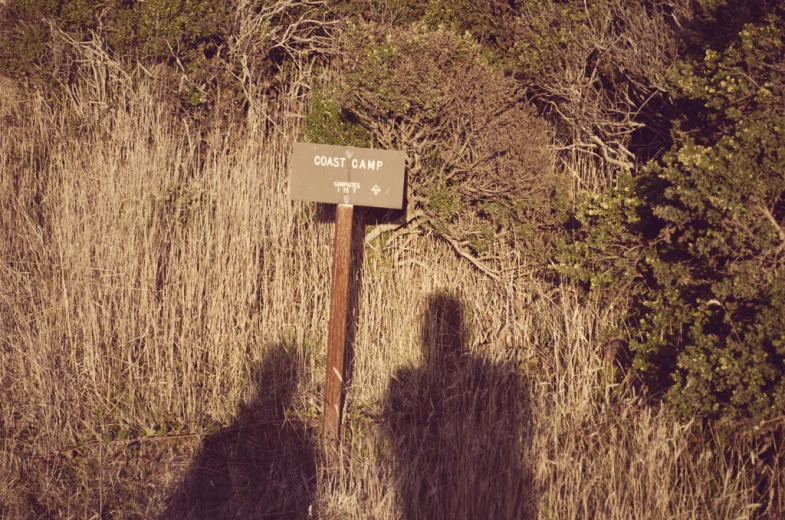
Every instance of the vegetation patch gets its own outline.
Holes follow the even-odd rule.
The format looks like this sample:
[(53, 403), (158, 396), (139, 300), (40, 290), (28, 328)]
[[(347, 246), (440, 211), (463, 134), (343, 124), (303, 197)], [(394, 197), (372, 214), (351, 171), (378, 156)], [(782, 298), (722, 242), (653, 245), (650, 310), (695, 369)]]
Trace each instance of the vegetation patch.
[[(785, 518), (785, 379), (785, 339), (780, 321), (785, 311), (785, 151), (784, 10), (771, 0), (426, 0), (266, 0), (261, 2), (0, 0), (0, 343), (0, 515), (4, 518), (275, 518), (379, 518), (481, 517), (489, 511), (499, 518)], [(407, 211), (368, 214), (395, 221), (368, 229), (368, 219), (355, 226), (348, 338), (352, 347), (339, 472), (324, 457), (319, 445), (333, 229), (311, 204), (293, 203), (286, 194), (292, 143), (303, 135), (312, 142), (403, 150), (408, 154)]]
[(785, 90), (780, 65), (783, 61), (783, 19), (771, 14), (762, 23), (745, 25), (736, 40), (720, 51), (707, 48), (701, 60), (683, 60), (671, 71), (672, 93), (687, 109), (677, 121), (673, 148), (659, 161), (651, 163), (634, 178), (622, 177), (610, 193), (586, 199), (575, 216), (580, 225), (576, 242), (567, 247), (558, 270), (595, 287), (609, 286), (638, 296), (629, 318), (634, 334), (635, 365), (655, 387), (666, 386), (669, 404), (683, 417), (699, 416), (737, 421), (754, 420), (755, 425), (779, 417), (785, 409), (785, 339), (779, 321), (785, 310), (785, 280), (783, 272), (785, 205), (785, 103)]
[(358, 145), (369, 142), (365, 135), (373, 135), (372, 142), (385, 148), (405, 151), (408, 155), (407, 172), (408, 185), (407, 202), (410, 213), (419, 213), (429, 226), (462, 251), (477, 258), (487, 254), (494, 243), (524, 244), (535, 235), (527, 226), (534, 222), (546, 227), (554, 224), (551, 200), (559, 185), (548, 148), (551, 139), (547, 123), (536, 115), (514, 80), (486, 62), (480, 45), (469, 36), (460, 36), (444, 28), (431, 29), (422, 22), (406, 28), (391, 28), (372, 23), (350, 23), (344, 32), (338, 73), (341, 83), (333, 98), (327, 100), (319, 93), (314, 97), (311, 115), (306, 129), (311, 139)]

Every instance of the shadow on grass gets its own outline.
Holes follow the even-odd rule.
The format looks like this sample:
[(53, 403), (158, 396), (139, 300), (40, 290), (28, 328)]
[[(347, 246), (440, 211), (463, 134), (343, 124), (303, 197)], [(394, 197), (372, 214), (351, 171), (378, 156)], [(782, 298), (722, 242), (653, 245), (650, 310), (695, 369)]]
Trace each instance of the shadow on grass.
[(523, 519), (537, 516), (531, 471), (523, 464), (522, 441), (528, 429), (526, 422), (529, 415), (520, 379), (514, 364), (494, 363), (467, 352), (463, 304), (454, 294), (439, 292), (428, 297), (422, 325), (421, 341), (424, 349), (422, 366), (397, 370), (391, 381), (385, 402), (386, 432), (392, 448), (395, 484), (404, 519)]
[(308, 518), (315, 485), (315, 447), (311, 442), (312, 437), (302, 422), (285, 419), (284, 414), (303, 374), (302, 364), (296, 354), (296, 349), (279, 344), (270, 350), (266, 359), (255, 368), (252, 374), (253, 398), (243, 406), (235, 421), (224, 431), (208, 437), (203, 442), (198, 455), (186, 477), (170, 500), (159, 520), (200, 519), (261, 519), (265, 518), (286, 519)]

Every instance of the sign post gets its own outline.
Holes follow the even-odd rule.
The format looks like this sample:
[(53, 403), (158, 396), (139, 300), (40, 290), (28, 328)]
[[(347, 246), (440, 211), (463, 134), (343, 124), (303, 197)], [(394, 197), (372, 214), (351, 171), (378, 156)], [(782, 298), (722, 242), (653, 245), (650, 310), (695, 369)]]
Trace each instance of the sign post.
[(345, 349), (349, 275), (351, 260), (351, 245), (353, 210), (353, 205), (339, 204), (336, 213), (330, 303), (330, 314), (328, 330), (327, 370), (325, 384), (323, 410), (324, 416), (323, 435), (325, 446), (337, 448), (340, 441), (340, 429), (342, 410), (342, 400), (345, 369), (344, 359)]
[(335, 238), (333, 254), (330, 312), (328, 331), (327, 372), (325, 381), (323, 442), (328, 455), (337, 453), (340, 443), (340, 430), (343, 402), (343, 388), (345, 376), (345, 352), (352, 228), (354, 205), (402, 209), (405, 162), (405, 154), (401, 152), (339, 146), (302, 143), (294, 143), (289, 193), (289, 199), (338, 204), (335, 222)]

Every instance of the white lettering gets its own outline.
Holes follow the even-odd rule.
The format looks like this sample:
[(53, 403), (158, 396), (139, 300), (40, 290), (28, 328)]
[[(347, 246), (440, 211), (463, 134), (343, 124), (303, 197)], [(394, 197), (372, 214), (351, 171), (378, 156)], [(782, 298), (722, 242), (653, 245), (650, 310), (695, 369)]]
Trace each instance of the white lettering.
[(357, 189), (361, 188), (361, 187), (360, 183), (354, 182), (338, 181), (334, 181), (334, 187), (341, 188), (347, 188)]
[(336, 168), (345, 166), (346, 158), (342, 157), (334, 157), (320, 156), (316, 155), (318, 156), (314, 156), (314, 164), (318, 166), (327, 166)]
[[(353, 169), (370, 170), (379, 171), (383, 165), (383, 162), (378, 160), (370, 160), (360, 159), (355, 158), (351, 160), (351, 166)], [(336, 156), (334, 164), (328, 164), (331, 166), (338, 166), (338, 159)], [(341, 161), (341, 166), (345, 166), (345, 159), (340, 157)]]

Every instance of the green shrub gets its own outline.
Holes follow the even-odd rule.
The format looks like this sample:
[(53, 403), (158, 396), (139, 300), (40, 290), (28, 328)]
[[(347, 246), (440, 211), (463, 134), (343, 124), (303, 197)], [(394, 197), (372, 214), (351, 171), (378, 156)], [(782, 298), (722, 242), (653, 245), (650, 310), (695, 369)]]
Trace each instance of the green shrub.
[(109, 34), (109, 41), (113, 48), (123, 55), (130, 54), (143, 60), (156, 59), (178, 59), (185, 64), (192, 64), (202, 59), (224, 41), (228, 35), (229, 11), (229, 3), (204, 0), (147, 0), (143, 2), (120, 2), (111, 21), (116, 27)]
[(679, 415), (764, 422), (785, 412), (785, 331), (780, 322), (785, 313), (785, 85), (781, 64), (785, 62), (782, 18), (770, 14), (763, 23), (745, 25), (735, 41), (720, 51), (707, 49), (702, 60), (684, 60), (671, 70), (672, 94), (683, 111), (674, 134), (675, 145), (660, 161), (649, 164), (637, 178), (621, 182), (608, 194), (588, 199), (577, 214), (577, 241), (561, 250), (559, 271), (597, 286), (624, 283), (636, 300), (629, 322), (634, 331), (635, 366), (653, 385), (667, 385), (667, 400)]
[(304, 131), (305, 139), (309, 142), (333, 145), (371, 147), (373, 143), (371, 132), (356, 121), (348, 111), (342, 109), (334, 99), (325, 97), (322, 90), (316, 89), (313, 94), (310, 111), (306, 118), (306, 123)]
[(633, 291), (640, 278), (637, 264), (643, 253), (645, 242), (642, 237), (645, 220), (641, 215), (646, 203), (645, 199), (638, 191), (636, 180), (626, 171), (617, 176), (615, 187), (600, 193), (583, 192), (571, 212), (571, 224), (576, 234), (570, 239), (561, 239), (554, 268), (562, 274), (585, 285), (588, 290), (597, 291), (612, 288), (614, 294), (628, 294)]
[[(550, 141), (548, 125), (534, 114), (515, 82), (484, 60), (481, 46), (469, 36), (460, 36), (444, 28), (430, 29), (420, 22), (406, 29), (371, 24), (349, 24), (343, 34), (339, 75), (342, 84), (336, 97), (344, 113), (372, 132), (376, 143), (385, 148), (406, 151), (409, 157), (408, 168), (409, 204), (412, 209), (424, 209), (432, 226), (443, 235), (478, 254), (484, 253), (497, 238), (516, 240), (533, 235), (530, 222), (549, 223), (552, 215), (551, 199), (558, 184), (547, 148)], [(344, 131), (336, 124), (335, 135)]]
[[(385, 25), (408, 27), (413, 23), (423, 23), (429, 30), (443, 29), (468, 38), (479, 44), (484, 61), (513, 78), (526, 90), (526, 96), (553, 125), (563, 156), (573, 162), (578, 158), (590, 167), (591, 174), (580, 180), (591, 187), (607, 187), (619, 169), (630, 167), (637, 161), (644, 162), (670, 146), (670, 106), (665, 96), (665, 73), (679, 53), (683, 28), (693, 20), (693, 3), (678, 0), (659, 2), (644, 0), (530, 0), (525, 2), (501, 0), (395, 0), (347, 0), (338, 3), (340, 13)], [(702, 0), (706, 4), (720, 0)]]
[(512, 44), (514, 25), (519, 9), (518, 2), (503, 0), (340, 0), (335, 6), (339, 16), (350, 17), (355, 20), (359, 18), (381, 24), (389, 23), (402, 27), (408, 27), (415, 23), (424, 23), (429, 29), (447, 28), (458, 34), (471, 33), (478, 42), (489, 47), (507, 48)]
[[(204, 0), (148, 0), (144, 2), (129, 0), (112, 0), (107, 4), (89, 2), (85, 0), (11, 0), (3, 9), (2, 36), (7, 45), (24, 46), (26, 41), (35, 40), (35, 49), (41, 49), (48, 40), (47, 30), (49, 22), (78, 40), (88, 39), (93, 31), (105, 38), (111, 50), (120, 57), (145, 60), (179, 60), (185, 64), (198, 60), (213, 47), (221, 44), (226, 39), (229, 22), (229, 3)], [(41, 51), (34, 57), (28, 52), (14, 59), (9, 51), (0, 58), (0, 69), (6, 74), (16, 75), (35, 65), (43, 65)]]
[[(226, 64), (217, 65), (213, 59), (230, 34), (229, 1), (216, 2), (205, 0), (150, 0), (143, 2), (128, 0), (111, 0), (107, 3), (96, 3), (83, 0), (10, 0), (8, 4), (0, 8), (0, 74), (17, 79), (25, 78), (42, 87), (51, 98), (59, 98), (64, 87), (68, 87), (79, 79), (84, 58), (72, 45), (62, 43), (63, 38), (51, 38), (61, 30), (71, 40), (82, 42), (95, 38), (115, 58), (122, 63), (167, 63), (178, 75), (171, 88), (183, 109), (193, 114), (216, 105), (214, 92), (239, 94)], [(184, 84), (182, 73), (188, 74)]]

